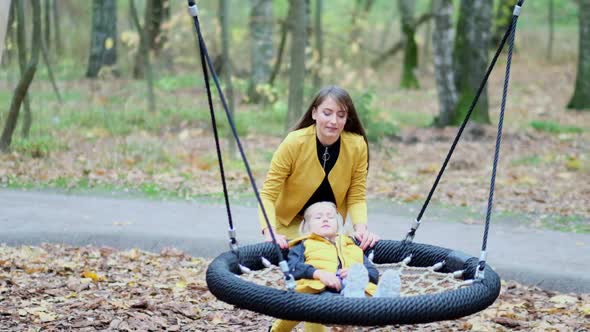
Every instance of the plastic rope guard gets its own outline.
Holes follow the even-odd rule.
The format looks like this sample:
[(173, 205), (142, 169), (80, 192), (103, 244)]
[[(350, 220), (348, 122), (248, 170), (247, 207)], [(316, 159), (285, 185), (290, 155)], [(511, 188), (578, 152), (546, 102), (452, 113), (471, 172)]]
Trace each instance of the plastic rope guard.
[[(493, 303), (500, 293), (500, 277), (487, 265), (485, 270), (486, 278), (470, 286), (435, 294), (388, 298), (364, 298), (326, 297), (283, 290), (258, 285), (235, 276), (240, 273), (239, 264), (254, 270), (264, 269), (260, 257), (265, 257), (276, 265), (283, 257), (276, 257), (276, 251), (270, 242), (241, 247), (239, 258), (231, 252), (225, 252), (212, 261), (207, 270), (206, 279), (209, 289), (218, 299), (241, 308), (282, 319), (342, 325), (373, 326), (426, 323), (435, 321), (455, 319), (483, 310)], [(479, 258), (460, 255), (449, 249), (417, 243), (406, 243), (402, 241), (382, 240), (376, 244), (374, 260), (376, 264), (396, 263), (411, 255), (411, 266), (428, 267), (442, 261), (452, 261), (454, 264), (445, 264), (441, 272), (452, 273), (458, 270), (464, 270), (464, 280), (473, 279)]]

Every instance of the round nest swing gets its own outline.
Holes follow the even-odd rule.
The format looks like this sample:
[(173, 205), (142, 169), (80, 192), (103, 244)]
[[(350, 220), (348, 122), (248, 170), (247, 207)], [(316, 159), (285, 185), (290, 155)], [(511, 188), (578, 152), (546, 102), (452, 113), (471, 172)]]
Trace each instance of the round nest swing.
[[(188, 0), (189, 12), (193, 18), (198, 39), (201, 61), (216, 144), (229, 222), (230, 251), (223, 253), (211, 262), (206, 273), (206, 280), (209, 290), (220, 300), (241, 308), (282, 319), (336, 325), (376, 326), (402, 324), (413, 324), (455, 319), (481, 311), (491, 305), (500, 294), (500, 278), (486, 262), (486, 251), (496, 172), (499, 154), (505, 105), (516, 26), (524, 0), (518, 0), (509, 26), (479, 88), (429, 194), (415, 222), (403, 241), (381, 240), (371, 249), (374, 264), (405, 264), (410, 267), (421, 268), (461, 277), (464, 281), (463, 286), (434, 293), (390, 298), (353, 298), (338, 296), (325, 297), (269, 287), (240, 277), (243, 271), (261, 271), (269, 264), (280, 265), (286, 280), (292, 282), (285, 259), (289, 251), (281, 252), (271, 231), (274, 241), (238, 247), (231, 215), (209, 82), (210, 72), (220, 96), (231, 129), (239, 149), (259, 204), (262, 205), (256, 186), (237, 133), (200, 29), (198, 10), (193, 0)], [(492, 173), (482, 250), (480, 258), (472, 257), (461, 252), (436, 246), (412, 242), (426, 208), (451, 156), (493, 68), (507, 40), (509, 40), (509, 47), (503, 96)], [(262, 207), (268, 227), (270, 227), (266, 213)]]

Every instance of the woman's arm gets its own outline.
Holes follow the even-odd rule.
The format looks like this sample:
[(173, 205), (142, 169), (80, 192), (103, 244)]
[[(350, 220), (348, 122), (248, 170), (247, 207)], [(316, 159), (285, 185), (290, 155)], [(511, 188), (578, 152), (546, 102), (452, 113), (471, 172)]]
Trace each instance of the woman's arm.
[[(292, 167), (293, 157), (290, 141), (288, 136), (278, 147), (273, 156), (260, 196), (271, 227), (276, 227), (276, 218), (275, 203), (284, 186), (286, 179), (290, 175)], [(259, 220), (263, 233), (268, 226), (261, 209), (259, 206)]]

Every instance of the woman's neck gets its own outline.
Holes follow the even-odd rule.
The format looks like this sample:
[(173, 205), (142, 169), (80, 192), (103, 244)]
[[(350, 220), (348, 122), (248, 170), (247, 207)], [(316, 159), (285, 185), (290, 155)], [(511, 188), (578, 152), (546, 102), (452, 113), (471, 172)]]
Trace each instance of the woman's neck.
[(316, 136), (319, 142), (324, 146), (330, 146), (334, 144), (340, 137), (341, 136), (339, 136), (335, 138), (325, 138), (316, 133)]

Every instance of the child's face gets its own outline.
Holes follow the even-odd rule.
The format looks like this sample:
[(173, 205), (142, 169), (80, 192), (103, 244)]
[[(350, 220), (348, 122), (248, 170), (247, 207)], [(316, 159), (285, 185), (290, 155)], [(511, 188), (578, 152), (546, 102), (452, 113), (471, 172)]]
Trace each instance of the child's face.
[(336, 209), (332, 206), (328, 204), (317, 204), (316, 206), (312, 206), (309, 215), (309, 220), (306, 221), (309, 222), (309, 228), (310, 232), (314, 233), (321, 236), (331, 239), (335, 237), (337, 233), (338, 229), (337, 214)]

